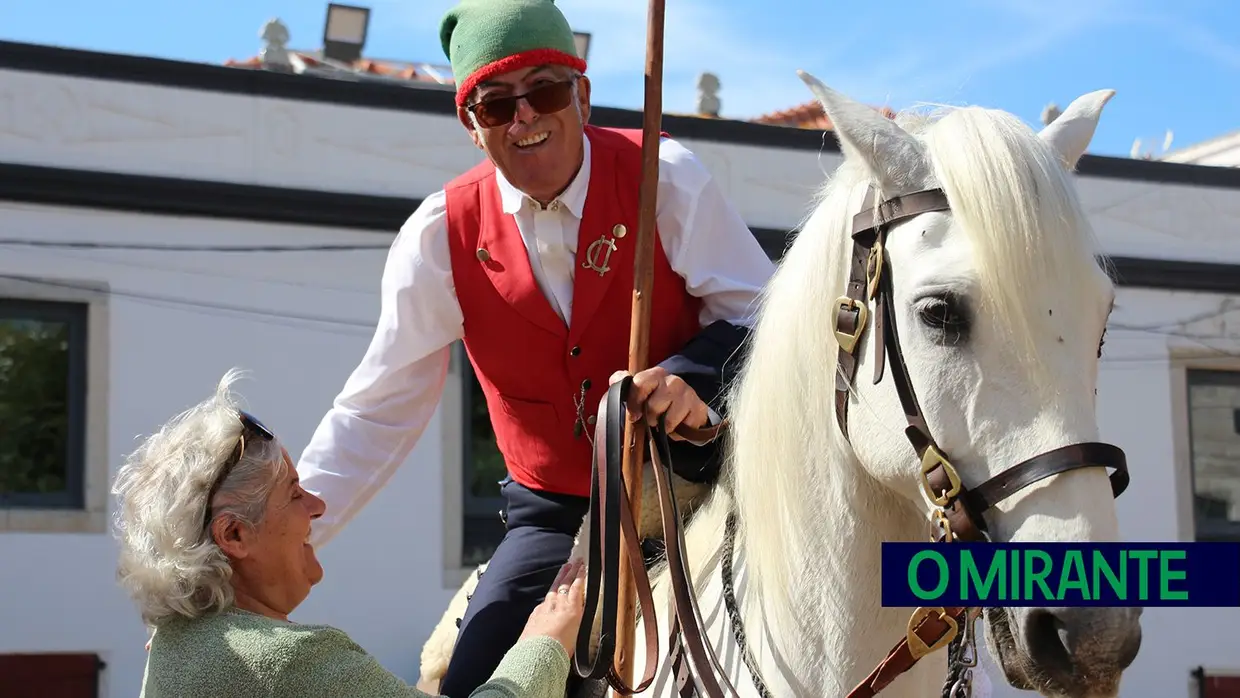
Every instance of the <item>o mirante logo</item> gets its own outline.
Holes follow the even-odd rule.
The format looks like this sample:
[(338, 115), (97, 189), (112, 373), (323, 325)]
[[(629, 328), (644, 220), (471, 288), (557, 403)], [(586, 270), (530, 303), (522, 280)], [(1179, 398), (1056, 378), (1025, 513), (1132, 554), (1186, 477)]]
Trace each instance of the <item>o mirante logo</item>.
[(1159, 606), (1240, 607), (1240, 543), (1014, 543), (883, 543), (883, 606)]

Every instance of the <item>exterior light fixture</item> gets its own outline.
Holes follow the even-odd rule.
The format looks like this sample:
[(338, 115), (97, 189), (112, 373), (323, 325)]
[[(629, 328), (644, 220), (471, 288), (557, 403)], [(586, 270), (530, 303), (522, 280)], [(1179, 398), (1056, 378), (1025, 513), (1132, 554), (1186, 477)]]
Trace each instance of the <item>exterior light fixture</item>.
[(588, 55), (591, 39), (591, 34), (586, 32), (574, 32), (573, 35), (578, 56), (583, 60), (588, 60)]
[(366, 41), (371, 10), (369, 8), (331, 3), (328, 6), (323, 39), (323, 54), (325, 58), (351, 64), (360, 58)]

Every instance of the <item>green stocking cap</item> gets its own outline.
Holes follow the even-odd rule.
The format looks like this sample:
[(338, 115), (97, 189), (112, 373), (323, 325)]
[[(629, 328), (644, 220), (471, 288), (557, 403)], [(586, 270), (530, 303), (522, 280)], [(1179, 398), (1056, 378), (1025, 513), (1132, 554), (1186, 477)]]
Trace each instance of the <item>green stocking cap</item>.
[(579, 57), (570, 25), (552, 0), (460, 0), (459, 4), (444, 16), (439, 30), (442, 47), (451, 64), (457, 88), (456, 99), (458, 106), (463, 105), (468, 95), (479, 82), (499, 74), (536, 65), (561, 64), (585, 72), (586, 62)]

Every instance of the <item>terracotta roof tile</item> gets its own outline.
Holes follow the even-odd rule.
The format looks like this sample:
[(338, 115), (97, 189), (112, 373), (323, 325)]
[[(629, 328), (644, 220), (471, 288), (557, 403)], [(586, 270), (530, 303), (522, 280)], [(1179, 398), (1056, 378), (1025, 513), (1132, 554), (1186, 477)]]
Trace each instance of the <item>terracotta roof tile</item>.
[[(450, 67), (420, 63), (407, 63), (361, 58), (349, 65), (342, 66), (339, 62), (325, 62), (318, 53), (290, 50), (289, 55), (294, 59), (296, 72), (314, 71), (319, 72), (351, 71), (401, 80), (451, 86), (454, 82)], [(240, 60), (230, 58), (224, 62), (224, 66), (251, 69), (262, 69), (262, 59), (256, 56)], [(304, 68), (297, 66), (298, 61)]]
[[(832, 130), (833, 126), (824, 111), (820, 103), (816, 101), (811, 101), (790, 108), (765, 114), (750, 120), (754, 123), (820, 130)], [(894, 118), (895, 112), (888, 107), (874, 108), (888, 118)]]
[[(362, 58), (347, 67), (357, 72), (389, 78), (447, 86), (452, 86), (454, 82), (450, 66), (412, 63), (402, 63)], [(754, 123), (808, 129), (829, 130), (833, 128), (821, 105), (816, 101), (810, 101), (790, 108), (771, 112), (749, 120)], [(317, 52), (289, 51), (292, 56), (305, 67), (297, 72), (308, 70), (330, 72), (342, 69), (338, 63), (329, 63), (322, 60)], [(256, 56), (242, 60), (230, 59), (224, 62), (224, 66), (252, 69), (262, 69), (262, 60)], [(895, 112), (888, 107), (874, 108), (889, 118), (894, 118)], [(684, 114), (701, 118), (719, 118), (700, 114)]]

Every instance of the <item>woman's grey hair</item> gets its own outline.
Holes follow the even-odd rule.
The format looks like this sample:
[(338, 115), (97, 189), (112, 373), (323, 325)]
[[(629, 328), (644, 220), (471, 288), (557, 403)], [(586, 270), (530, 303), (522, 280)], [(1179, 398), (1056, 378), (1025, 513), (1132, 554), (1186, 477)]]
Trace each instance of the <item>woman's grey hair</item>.
[[(218, 384), (214, 395), (171, 419), (130, 454), (116, 476), (113, 489), (119, 504), (114, 525), (120, 545), (118, 579), (135, 601), (145, 623), (152, 627), (176, 616), (192, 618), (231, 607), (234, 601), (231, 564), (204, 524), (208, 505), (207, 494), (237, 445), (242, 432), (237, 400), (229, 387), (241, 374), (235, 369), (226, 373)], [(283, 472), (283, 450), (278, 440), (250, 439), (246, 440), (243, 456), (222, 482), (213, 500), (212, 520), (227, 514), (248, 527), (261, 524), (269, 495)]]

